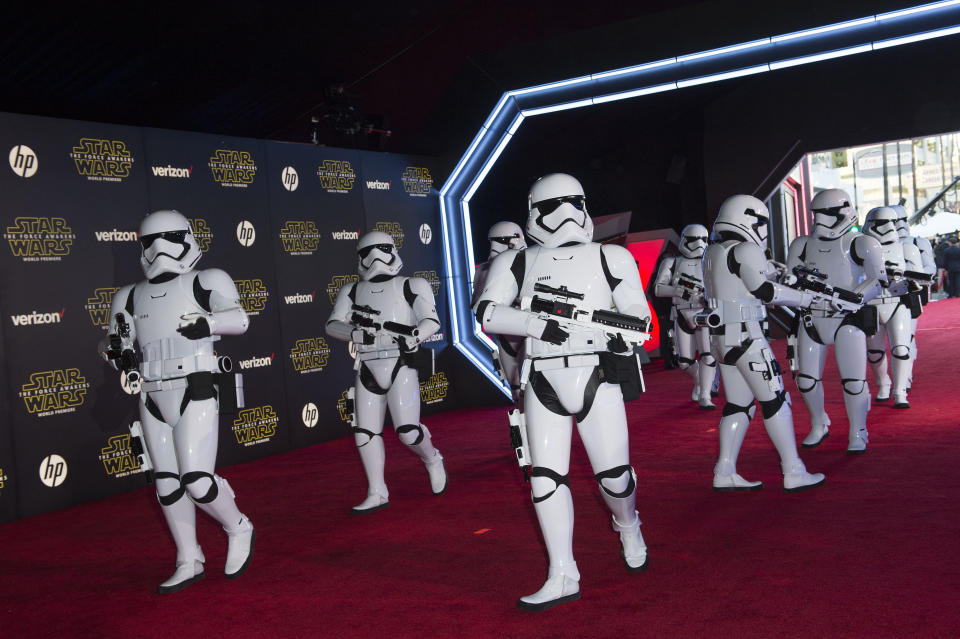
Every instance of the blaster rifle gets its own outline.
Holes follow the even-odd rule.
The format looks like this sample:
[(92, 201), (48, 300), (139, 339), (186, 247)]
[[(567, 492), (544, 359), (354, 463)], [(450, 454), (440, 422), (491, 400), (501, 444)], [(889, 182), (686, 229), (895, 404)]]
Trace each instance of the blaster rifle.
[(417, 327), (403, 324), (392, 321), (377, 322), (375, 318), (380, 315), (380, 311), (376, 310), (369, 306), (353, 304), (352, 307), (351, 323), (362, 328), (385, 332), (394, 337), (418, 337), (419, 331)]
[(139, 389), (141, 376), (139, 370), (139, 362), (130, 337), (130, 327), (123, 313), (117, 313), (115, 316), (117, 332), (109, 336), (109, 347), (107, 354), (108, 360), (114, 360), (118, 369), (122, 371), (124, 378), (132, 391), (136, 393)]
[(685, 299), (691, 296), (698, 295), (702, 293), (704, 289), (703, 282), (700, 280), (684, 274), (680, 274), (677, 284), (685, 289), (684, 294)]
[(815, 300), (824, 301), (841, 311), (858, 311), (863, 304), (863, 294), (832, 286), (826, 283), (826, 276), (817, 269), (800, 265), (793, 268), (793, 272), (797, 279), (795, 286), (796, 289), (814, 294)]
[[(521, 299), (521, 309), (545, 316), (558, 322), (561, 326), (584, 327), (603, 331), (612, 335), (620, 334), (627, 343), (641, 344), (650, 339), (649, 320), (602, 309), (592, 310), (578, 309), (574, 304), (532, 296), (534, 297)], [(568, 290), (565, 286), (555, 288), (538, 282), (534, 287), (534, 291), (571, 299), (583, 300), (585, 295)]]

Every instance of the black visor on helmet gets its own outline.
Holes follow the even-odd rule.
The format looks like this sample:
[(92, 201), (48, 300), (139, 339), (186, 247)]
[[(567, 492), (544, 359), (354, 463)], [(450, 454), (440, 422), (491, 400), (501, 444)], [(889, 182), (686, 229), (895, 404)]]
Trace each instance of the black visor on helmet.
[(150, 247), (157, 239), (163, 239), (169, 242), (179, 244), (185, 244), (185, 238), (189, 231), (185, 230), (181, 230), (177, 231), (170, 231), (141, 236), (139, 239), (144, 250)]
[(361, 259), (365, 259), (375, 248), (385, 253), (391, 253), (394, 247), (393, 245), (389, 244), (374, 244), (358, 250), (358, 254)]
[(510, 245), (513, 241), (520, 238), (520, 235), (516, 233), (510, 236), (497, 236), (489, 238), (490, 241), (506, 245)]
[(841, 211), (844, 209), (850, 207), (849, 202), (845, 202), (839, 206), (820, 209), (813, 209), (814, 215), (824, 215), (836, 218), (832, 225), (827, 226), (820, 224), (826, 228), (832, 229), (841, 224), (845, 217), (845, 216)]
[(748, 208), (744, 210), (744, 215), (755, 217), (756, 221), (751, 226), (754, 234), (762, 239), (766, 239), (766, 233), (760, 234), (760, 227), (764, 227), (768, 224), (769, 218), (758, 213), (753, 208)]
[(702, 242), (706, 243), (708, 240), (708, 236), (687, 236), (684, 241), (685, 246), (689, 247), (698, 242)]
[(576, 195), (574, 196), (566, 196), (544, 200), (534, 204), (534, 208), (537, 208), (541, 215), (548, 215), (553, 212), (563, 204), (568, 203), (572, 205), (579, 210), (583, 212), (585, 205), (585, 196)]

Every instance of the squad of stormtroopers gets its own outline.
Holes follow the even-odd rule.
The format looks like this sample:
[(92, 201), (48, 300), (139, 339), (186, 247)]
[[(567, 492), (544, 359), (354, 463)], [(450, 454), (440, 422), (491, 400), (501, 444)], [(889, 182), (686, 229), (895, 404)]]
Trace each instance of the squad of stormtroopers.
[[(831, 300), (820, 299), (798, 312), (796, 351), (797, 370), (796, 383), (811, 416), (811, 430), (802, 443), (805, 448), (817, 447), (829, 434), (830, 420), (824, 408), (824, 390), (821, 382), (828, 346), (834, 344), (834, 355), (840, 374), (844, 402), (849, 424), (847, 453), (854, 454), (865, 452), (868, 439), (867, 414), (870, 409), (870, 395), (866, 380), (867, 342), (878, 330), (875, 306), (869, 305), (854, 309), (837, 308)], [(798, 267), (813, 269), (823, 275), (825, 284), (855, 293), (866, 303), (880, 295), (887, 278), (884, 267), (884, 254), (878, 241), (869, 235), (848, 232), (858, 221), (858, 214), (848, 194), (840, 189), (829, 189), (816, 194), (810, 205), (814, 218), (813, 234), (795, 238), (788, 249), (787, 280), (797, 280), (792, 270)]]
[(367, 514), (389, 506), (389, 493), (384, 479), (385, 451), (383, 437), (385, 412), (388, 407), (399, 439), (425, 463), (433, 495), (440, 496), (446, 491), (448, 478), (442, 456), (433, 444), (430, 432), (420, 421), (420, 401), (419, 382), (432, 374), (432, 351), (419, 345), (441, 328), (430, 284), (424, 278), (399, 276), (402, 262), (391, 235), (373, 230), (361, 237), (357, 245), (359, 282), (346, 284), (340, 291), (326, 325), (326, 333), (335, 339), (350, 342), (356, 347), (354, 397), (355, 415), (354, 436), (368, 483), (367, 497), (350, 511), (354, 514)]
[(640, 377), (632, 344), (612, 332), (589, 326), (562, 324), (549, 315), (526, 310), (526, 301), (541, 295), (548, 303), (572, 303), (580, 309), (614, 309), (639, 321), (651, 316), (634, 259), (624, 247), (592, 243), (593, 229), (581, 183), (567, 174), (551, 174), (538, 179), (529, 190), (526, 234), (536, 245), (524, 250), (507, 250), (492, 262), (474, 313), (487, 333), (525, 337), (521, 384), (531, 462), (531, 495), (549, 558), (547, 580), (537, 592), (520, 598), (518, 607), (535, 612), (580, 598), (580, 574), (572, 552), (574, 513), (568, 478), (571, 439), (574, 418), (605, 503), (612, 514), (612, 528), (619, 533), (623, 560), (629, 572), (645, 570), (649, 560), (636, 509), (636, 475), (630, 464), (627, 424), (621, 387)]
[(663, 259), (656, 278), (655, 296), (673, 298), (670, 318), (674, 323), (674, 338), (679, 366), (695, 380), (691, 399), (702, 409), (712, 410), (716, 408), (711, 399), (711, 393), (717, 373), (717, 362), (711, 351), (708, 326), (698, 326), (694, 317), (704, 311), (702, 256), (708, 244), (709, 236), (708, 230), (703, 225), (693, 224), (682, 229), (679, 246), (680, 257), (668, 257)]
[[(228, 579), (238, 578), (249, 567), (255, 540), (253, 524), (238, 509), (229, 482), (215, 473), (218, 438), (219, 405), (237, 384), (230, 384), (230, 363), (214, 353), (214, 345), (222, 335), (240, 335), (248, 329), (248, 317), (241, 306), (235, 284), (228, 274), (219, 269), (193, 270), (202, 254), (187, 219), (177, 211), (157, 211), (147, 216), (140, 225), (141, 264), (147, 280), (121, 287), (114, 295), (108, 336), (100, 343), (100, 354), (115, 368), (122, 369), (124, 388), (139, 394), (140, 422), (161, 508), (177, 549), (175, 574), (158, 586), (160, 594), (179, 591), (204, 577), (204, 557), (196, 537), (195, 512), (197, 506), (221, 524), (229, 541), (224, 573)], [(141, 359), (136, 363), (135, 349), (138, 345)]]

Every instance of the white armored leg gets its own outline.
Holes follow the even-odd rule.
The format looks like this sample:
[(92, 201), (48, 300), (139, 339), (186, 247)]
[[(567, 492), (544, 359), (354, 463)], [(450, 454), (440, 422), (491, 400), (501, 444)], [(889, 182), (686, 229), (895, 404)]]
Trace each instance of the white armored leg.
[(907, 398), (907, 390), (910, 372), (910, 311), (905, 305), (899, 305), (886, 325), (892, 361), (891, 366), (892, 388), (891, 392), (894, 400), (894, 408), (903, 409), (910, 407)]
[(737, 473), (736, 466), (738, 455), (755, 411), (754, 398), (742, 375), (735, 366), (721, 364), (719, 367), (726, 401), (719, 427), (719, 457), (714, 469), (713, 487), (716, 492), (749, 491), (762, 489), (762, 482), (747, 480)]
[(717, 407), (713, 404), (711, 397), (716, 377), (718, 373), (716, 357), (712, 354), (709, 342), (709, 328), (697, 328), (696, 333), (697, 348), (700, 354), (698, 373), (698, 387), (700, 391), (698, 402), (701, 409), (708, 410), (713, 410)]
[(802, 443), (803, 447), (812, 448), (818, 446), (829, 434), (830, 420), (825, 410), (822, 375), (827, 347), (813, 339), (803, 324), (801, 324), (798, 336), (797, 354), (799, 371), (796, 378), (796, 383), (805, 404), (811, 416), (811, 430)]
[(448, 479), (443, 459), (438, 450), (434, 447), (430, 433), (426, 426), (420, 423), (420, 401), (418, 375), (414, 370), (404, 366), (400, 370), (386, 397), (398, 436), (402, 442), (423, 461), (427, 470), (433, 494), (439, 496), (446, 491)]
[(695, 385), (691, 397), (693, 401), (699, 402), (701, 395), (701, 390), (699, 378), (699, 372), (700, 366), (696, 359), (696, 344), (695, 335), (684, 331), (677, 320), (674, 331), (676, 342), (677, 357), (679, 368), (687, 373), (693, 380)]
[(866, 338), (868, 363), (873, 373), (878, 389), (875, 401), (882, 402), (889, 402), (892, 382), (887, 372), (886, 341), (886, 326), (881, 324), (876, 334)]
[(840, 374), (844, 397), (845, 407), (849, 423), (849, 431), (848, 454), (861, 454), (865, 452), (868, 436), (866, 425), (867, 415), (870, 408), (870, 395), (865, 376), (867, 359), (866, 338), (862, 330), (853, 326), (847, 325), (839, 328), (835, 340), (835, 357)]
[(351, 509), (352, 514), (364, 514), (388, 507), (389, 494), (384, 480), (385, 450), (382, 432), (386, 408), (386, 402), (384, 394), (372, 391), (362, 384), (359, 375), (355, 390), (355, 404), (357, 425), (354, 429), (354, 437), (368, 484), (367, 496), (362, 502)]
[(519, 600), (518, 607), (531, 611), (539, 611), (580, 598), (579, 581), (580, 577), (572, 552), (572, 542), (574, 518), (573, 505), (567, 478), (572, 428), (572, 418), (554, 414), (541, 403), (532, 387), (528, 386), (524, 395), (531, 460), (531, 495), (549, 558), (548, 578), (540, 590)]

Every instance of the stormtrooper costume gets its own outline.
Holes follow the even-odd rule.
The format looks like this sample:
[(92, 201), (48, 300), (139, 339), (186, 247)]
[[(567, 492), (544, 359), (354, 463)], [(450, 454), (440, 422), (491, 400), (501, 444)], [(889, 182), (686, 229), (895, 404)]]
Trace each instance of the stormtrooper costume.
[[(488, 232), (490, 247), (488, 261), (477, 267), (474, 276), (473, 293), (471, 305), (475, 305), (484, 289), (490, 266), (496, 257), (507, 250), (520, 250), (528, 248), (521, 227), (514, 222), (502, 221), (493, 225)], [(503, 380), (510, 386), (515, 404), (520, 405), (520, 366), (523, 360), (522, 349), (524, 340), (518, 337), (496, 335), (495, 340), (498, 346), (495, 356)]]
[[(229, 372), (229, 366), (214, 353), (214, 345), (221, 335), (240, 335), (247, 330), (248, 320), (230, 275), (219, 269), (193, 270), (202, 254), (186, 217), (175, 211), (157, 211), (147, 216), (140, 225), (139, 236), (142, 247), (141, 265), (148, 280), (120, 288), (113, 297), (109, 334), (101, 344), (100, 352), (116, 368), (116, 358), (108, 359), (110, 338), (129, 330), (123, 350), (132, 349), (135, 340), (143, 357), (140, 363), (140, 418), (147, 450), (153, 464), (158, 499), (177, 548), (176, 572), (157, 589), (161, 593), (177, 592), (204, 577), (204, 556), (197, 542), (195, 528), (195, 505), (219, 522), (227, 534), (229, 543), (224, 574), (233, 580), (248, 568), (254, 549), (254, 527), (235, 505), (234, 493), (227, 481), (214, 473), (218, 442), (220, 371)], [(119, 315), (127, 325), (121, 331)]]
[[(679, 249), (682, 257), (667, 257), (661, 263), (655, 286), (655, 294), (659, 297), (672, 297), (671, 319), (674, 323), (674, 331), (679, 367), (690, 375), (694, 381), (692, 400), (698, 403), (701, 409), (711, 410), (716, 408), (710, 398), (717, 372), (717, 363), (711, 352), (708, 326), (697, 327), (694, 316), (704, 311), (702, 257), (708, 242), (708, 230), (704, 226), (696, 224), (684, 227), (681, 233)], [(689, 282), (694, 287), (684, 286), (682, 282)], [(695, 361), (699, 350), (700, 362)]]
[(630, 253), (620, 246), (592, 243), (593, 225), (586, 209), (584, 192), (578, 180), (566, 174), (550, 174), (536, 181), (529, 192), (526, 234), (538, 245), (521, 251), (507, 251), (494, 261), (474, 312), (486, 331), (496, 334), (526, 337), (522, 379), (525, 386), (523, 400), (531, 462), (531, 495), (549, 557), (548, 578), (540, 590), (517, 601), (519, 608), (535, 612), (580, 598), (579, 573), (572, 554), (573, 507), (568, 478), (573, 416), (606, 504), (611, 511), (613, 530), (619, 533), (625, 565), (629, 572), (641, 572), (649, 564), (636, 507), (636, 475), (629, 463), (628, 434), (621, 384), (624, 379), (610, 372), (611, 365), (632, 363), (638, 389), (640, 373), (630, 347), (613, 333), (584, 326), (559, 328), (558, 322), (515, 307), (516, 301), (534, 296), (538, 283), (584, 295), (572, 300), (550, 294), (554, 302), (574, 301), (579, 309), (615, 309), (621, 313), (649, 321), (650, 313), (635, 263)]
[[(903, 280), (893, 282), (883, 293), (869, 302), (877, 309), (880, 329), (867, 340), (868, 358), (878, 386), (878, 401), (886, 401), (892, 394), (895, 408), (909, 408), (907, 393), (910, 372), (911, 316), (911, 308), (915, 308), (919, 317), (920, 300), (916, 290), (912, 292), (905, 286), (909, 283)], [(879, 207), (869, 211), (864, 224), (864, 233), (876, 239), (882, 246), (884, 267), (901, 271), (909, 270), (904, 255), (909, 255), (913, 265), (920, 261), (919, 251), (914, 245), (901, 245), (897, 227), (897, 212), (891, 207)], [(886, 356), (886, 342), (888, 338), (893, 361), (891, 367), (892, 379), (887, 375)]]
[[(384, 479), (385, 452), (383, 434), (385, 411), (389, 407), (398, 438), (425, 463), (433, 495), (443, 495), (447, 486), (447, 476), (441, 455), (433, 445), (431, 435), (426, 426), (420, 423), (420, 371), (429, 376), (432, 365), (432, 351), (420, 348), (420, 343), (438, 331), (440, 325), (430, 284), (422, 278), (398, 277), (402, 262), (390, 235), (375, 230), (361, 237), (358, 244), (360, 282), (347, 284), (341, 289), (326, 325), (327, 334), (336, 339), (353, 342), (356, 346), (355, 408), (356, 412), (355, 440), (368, 482), (367, 498), (351, 509), (353, 514), (369, 513), (387, 507), (389, 494)], [(390, 332), (385, 325), (392, 322), (412, 328), (409, 335)], [(356, 307), (366, 307), (366, 321)], [(369, 326), (371, 320), (378, 326)]]
[[(937, 275), (937, 269), (933, 248), (927, 238), (911, 236), (906, 209), (901, 205), (896, 205), (889, 207), (897, 211), (897, 228), (901, 244), (904, 248), (905, 259), (907, 268), (930, 276), (931, 280)], [(913, 383), (913, 370), (917, 355), (916, 334), (919, 316), (912, 316), (911, 324), (910, 361), (909, 365), (910, 373), (908, 377), (908, 391)], [(920, 291), (920, 297), (921, 305), (929, 304), (931, 284), (924, 284)], [(916, 249), (919, 254), (919, 262), (917, 262), (914, 252), (911, 246)], [(887, 368), (884, 362), (883, 369)], [(881, 400), (878, 396), (878, 401), (886, 401)]]
[(719, 427), (719, 458), (714, 469), (713, 488), (717, 491), (741, 491), (762, 489), (762, 482), (746, 480), (736, 472), (736, 461), (749, 424), (755, 412), (754, 399), (760, 401), (765, 428), (780, 456), (784, 490), (791, 492), (812, 488), (825, 482), (824, 474), (809, 474), (797, 453), (789, 395), (784, 391), (779, 366), (761, 329), (761, 323), (766, 317), (765, 304), (806, 307), (811, 304), (813, 296), (769, 280), (771, 274), (764, 252), (767, 244), (769, 213), (761, 201), (749, 195), (736, 195), (727, 199), (721, 206), (713, 228), (717, 240), (706, 249), (703, 260), (706, 307), (704, 321), (711, 326), (711, 343), (714, 355), (720, 363), (720, 373), (726, 401)]
[[(825, 410), (822, 377), (828, 345), (833, 344), (836, 363), (840, 373), (844, 402), (849, 424), (847, 453), (852, 454), (865, 453), (868, 439), (866, 424), (870, 403), (869, 389), (866, 381), (867, 337), (877, 332), (876, 307), (864, 306), (855, 312), (835, 308), (828, 301), (817, 300), (811, 307), (800, 311), (798, 317), (797, 355), (798, 369), (796, 382), (811, 416), (811, 431), (801, 444), (808, 448), (817, 447), (829, 434), (830, 420)], [(794, 239), (789, 248), (787, 266), (788, 281), (793, 277), (793, 268), (800, 266), (815, 269), (826, 276), (825, 284), (861, 294), (865, 302), (881, 293), (881, 282), (886, 282), (881, 246), (872, 236), (848, 232), (858, 221), (858, 214), (848, 194), (840, 189), (829, 189), (816, 194), (810, 205), (814, 215), (814, 230), (812, 234)]]

